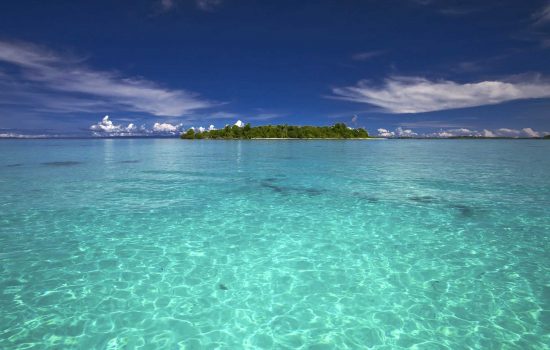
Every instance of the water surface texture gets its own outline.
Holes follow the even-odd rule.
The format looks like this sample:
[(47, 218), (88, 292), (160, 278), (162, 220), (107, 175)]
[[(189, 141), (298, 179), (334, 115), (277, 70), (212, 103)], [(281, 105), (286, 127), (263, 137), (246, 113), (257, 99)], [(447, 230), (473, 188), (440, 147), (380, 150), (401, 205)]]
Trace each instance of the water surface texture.
[(548, 349), (550, 325), (550, 142), (498, 140), (280, 141), (185, 141), (174, 139), (127, 140), (18, 140), (0, 141), (0, 349), (358, 349)]

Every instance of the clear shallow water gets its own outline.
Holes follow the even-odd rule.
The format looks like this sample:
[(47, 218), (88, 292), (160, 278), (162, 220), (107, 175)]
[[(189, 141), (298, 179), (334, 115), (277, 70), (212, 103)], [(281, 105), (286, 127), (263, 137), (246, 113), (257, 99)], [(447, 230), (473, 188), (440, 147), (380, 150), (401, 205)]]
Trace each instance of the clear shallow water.
[(378, 349), (548, 349), (550, 324), (550, 141), (393, 140), (389, 141), (187, 141), (157, 140), (42, 140), (0, 141), (0, 349), (74, 348), (79, 349), (234, 349), (242, 348), (319, 349), (373, 348)]

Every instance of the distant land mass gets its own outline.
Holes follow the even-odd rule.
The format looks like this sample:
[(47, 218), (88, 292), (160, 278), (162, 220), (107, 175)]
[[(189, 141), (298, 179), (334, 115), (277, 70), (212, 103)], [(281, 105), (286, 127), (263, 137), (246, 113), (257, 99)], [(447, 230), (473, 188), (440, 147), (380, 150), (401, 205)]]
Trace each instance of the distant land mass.
[(179, 138), (186, 139), (364, 139), (369, 138), (368, 132), (362, 128), (349, 128), (345, 123), (338, 123), (332, 126), (324, 126), (320, 127), (314, 126), (269, 125), (253, 127), (248, 123), (241, 127), (237, 125), (229, 126), (229, 125), (222, 129), (216, 130), (212, 130), (196, 131), (192, 128), (181, 134)]

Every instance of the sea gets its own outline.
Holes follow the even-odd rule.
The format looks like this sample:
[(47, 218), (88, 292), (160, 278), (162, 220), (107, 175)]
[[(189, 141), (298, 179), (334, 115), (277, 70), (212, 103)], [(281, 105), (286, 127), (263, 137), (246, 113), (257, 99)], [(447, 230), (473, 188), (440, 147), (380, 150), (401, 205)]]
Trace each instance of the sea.
[(550, 140), (257, 140), (96, 139), (0, 140), (0, 349), (490, 349), (550, 349)]

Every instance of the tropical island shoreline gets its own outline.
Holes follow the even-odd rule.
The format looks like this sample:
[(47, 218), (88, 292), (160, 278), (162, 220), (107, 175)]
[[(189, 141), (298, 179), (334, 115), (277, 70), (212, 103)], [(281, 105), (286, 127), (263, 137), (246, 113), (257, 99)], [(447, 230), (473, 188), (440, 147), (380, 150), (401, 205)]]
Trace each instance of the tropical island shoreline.
[(232, 126), (227, 125), (222, 129), (210, 129), (206, 130), (202, 129), (197, 131), (192, 127), (180, 135), (181, 139), (245, 139), (268, 140), (316, 139), (332, 139), (336, 140), (343, 139), (370, 139), (368, 132), (363, 128), (352, 128), (343, 123), (337, 123), (332, 126), (302, 126), (280, 125), (268, 125), (252, 127), (249, 123), (245, 124), (239, 121)]
[(259, 137), (257, 138), (250, 138), (250, 140), (386, 140), (387, 138), (372, 137), (360, 138), (290, 138), (288, 137), (284, 138), (280, 138), (276, 137), (270, 138)]

